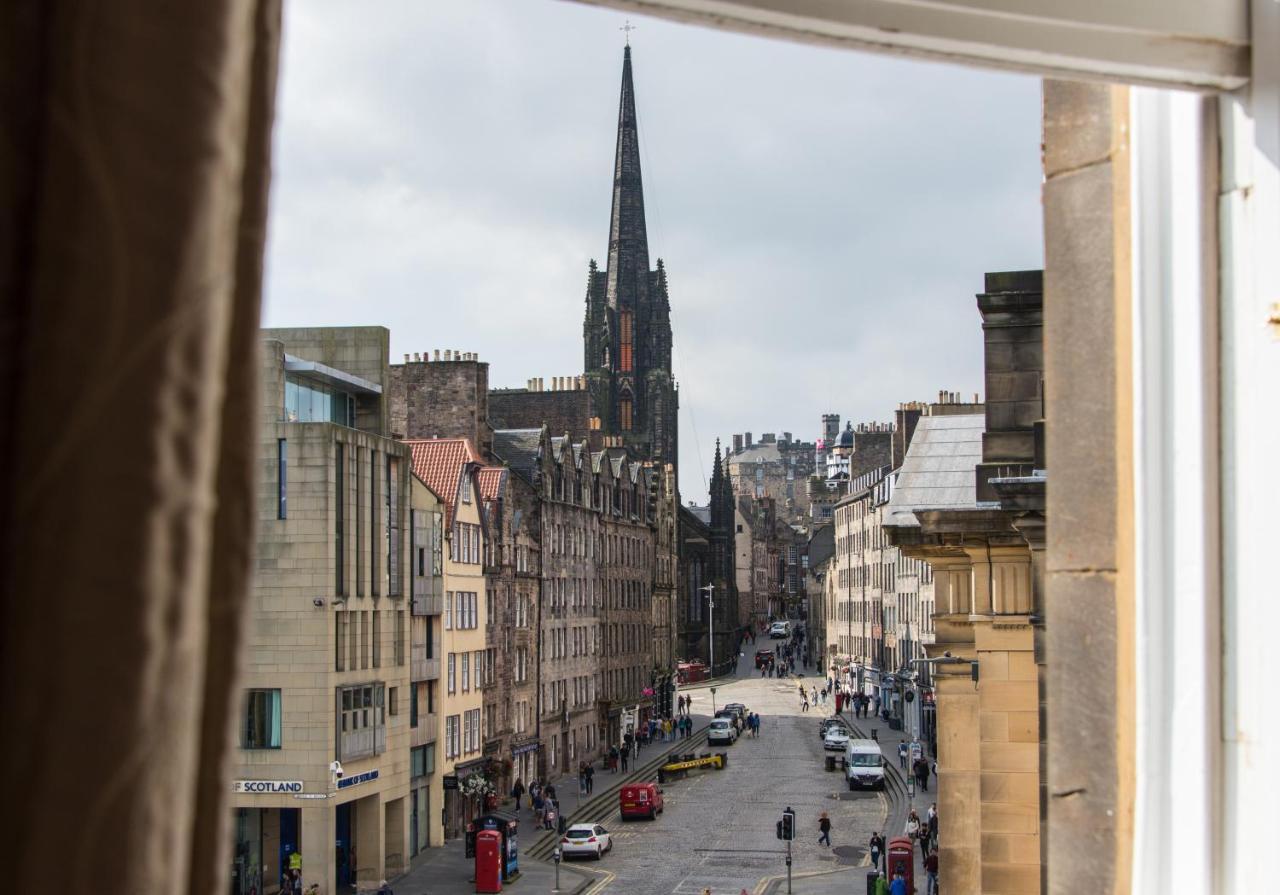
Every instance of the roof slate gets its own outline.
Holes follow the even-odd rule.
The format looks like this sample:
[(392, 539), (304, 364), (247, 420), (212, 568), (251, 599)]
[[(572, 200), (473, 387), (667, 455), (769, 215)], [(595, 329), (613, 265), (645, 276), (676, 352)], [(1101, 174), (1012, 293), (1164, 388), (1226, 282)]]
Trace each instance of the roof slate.
[(903, 463), (898, 472), (895, 487), (885, 513), (884, 525), (906, 527), (920, 525), (913, 511), (922, 509), (976, 507), (975, 468), (982, 458), (982, 436), (985, 429), (985, 417), (982, 413), (949, 416), (927, 416), (920, 419)]
[(530, 483), (534, 481), (541, 445), (541, 429), (516, 429), (512, 430), (498, 430), (494, 432), (493, 453), (507, 463), (509, 467)]

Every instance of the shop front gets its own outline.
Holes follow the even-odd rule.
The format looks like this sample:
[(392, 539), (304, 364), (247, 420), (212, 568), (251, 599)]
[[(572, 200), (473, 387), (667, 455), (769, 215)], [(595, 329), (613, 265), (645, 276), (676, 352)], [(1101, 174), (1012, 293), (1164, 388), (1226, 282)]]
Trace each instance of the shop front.
[(234, 846), (231, 879), (231, 895), (271, 895), (280, 891), (284, 875), (289, 869), (301, 867), (300, 840), (300, 811), (296, 808), (263, 808), (244, 807), (235, 809)]
[(526, 789), (531, 781), (538, 778), (538, 754), (540, 747), (540, 742), (536, 740), (527, 741), (514, 743), (511, 750), (514, 779), (522, 782)]

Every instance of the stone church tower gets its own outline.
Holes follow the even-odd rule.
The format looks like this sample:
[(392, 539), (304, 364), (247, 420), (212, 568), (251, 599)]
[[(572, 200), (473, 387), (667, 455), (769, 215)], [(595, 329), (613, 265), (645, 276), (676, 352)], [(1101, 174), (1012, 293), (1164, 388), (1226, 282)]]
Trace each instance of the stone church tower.
[(677, 464), (677, 391), (672, 372), (672, 335), (666, 276), (661, 258), (652, 271), (649, 262), (630, 48), (624, 51), (607, 262), (602, 272), (592, 260), (589, 270), (584, 327), (584, 373), (597, 426), (612, 444), (626, 446), (634, 456), (663, 463)]

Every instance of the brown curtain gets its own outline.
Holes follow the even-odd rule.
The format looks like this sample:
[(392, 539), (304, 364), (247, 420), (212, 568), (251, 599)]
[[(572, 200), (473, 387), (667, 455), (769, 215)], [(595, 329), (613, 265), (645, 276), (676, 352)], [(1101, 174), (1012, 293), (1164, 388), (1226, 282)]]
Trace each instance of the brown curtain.
[(254, 532), (259, 306), (281, 11), (279, 0), (156, 3), (137, 0), (12, 0), (0, 5), (0, 449), (1, 748), (7, 785), (5, 886), (11, 890), (125, 893), (226, 891), (230, 825), (228, 769), (239, 702), (236, 671)]

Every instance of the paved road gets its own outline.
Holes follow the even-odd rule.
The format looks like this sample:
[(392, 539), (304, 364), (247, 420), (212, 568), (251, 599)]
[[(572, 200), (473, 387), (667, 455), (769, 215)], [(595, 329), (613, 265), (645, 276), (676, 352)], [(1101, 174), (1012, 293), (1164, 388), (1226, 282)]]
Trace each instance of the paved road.
[[(706, 886), (716, 895), (761, 891), (771, 878), (785, 874), (784, 844), (775, 838), (775, 823), (788, 804), (797, 812), (798, 838), (793, 845), (793, 872), (798, 876), (859, 865), (865, 858), (864, 846), (872, 831), (883, 828), (888, 803), (880, 793), (849, 793), (839, 772), (823, 771), (823, 751), (816, 731), (823, 709), (801, 713), (796, 680), (761, 679), (750, 668), (751, 649), (741, 665), (741, 679), (717, 687), (716, 706), (739, 701), (762, 715), (763, 727), (759, 740), (745, 738), (726, 750), (731, 758), (726, 770), (700, 772), (665, 786), (666, 812), (655, 821), (620, 821), (616, 810), (599, 820), (615, 835), (614, 852), (587, 867), (607, 873), (590, 891), (636, 895), (699, 895)], [(824, 809), (831, 815), (833, 849), (818, 845), (817, 817)], [(693, 690), (693, 715), (712, 715), (712, 695), (706, 690)]]

